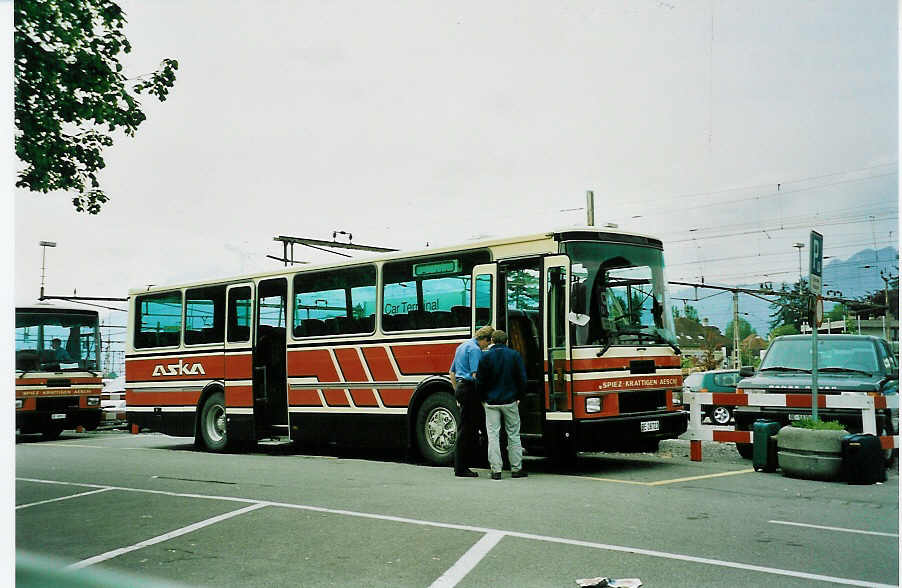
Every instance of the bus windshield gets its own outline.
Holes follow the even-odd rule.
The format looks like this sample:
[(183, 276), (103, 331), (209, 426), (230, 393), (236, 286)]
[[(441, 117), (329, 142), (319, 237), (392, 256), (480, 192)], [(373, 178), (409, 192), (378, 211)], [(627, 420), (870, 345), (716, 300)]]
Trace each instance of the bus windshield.
[(16, 369), (22, 371), (98, 371), (98, 321), (96, 313), (76, 311), (17, 309), (15, 337)]
[(669, 308), (662, 251), (649, 247), (627, 244), (590, 242), (570, 242), (564, 247), (572, 262), (571, 307), (571, 339), (576, 346), (607, 345), (676, 345), (676, 339), (673, 318)]

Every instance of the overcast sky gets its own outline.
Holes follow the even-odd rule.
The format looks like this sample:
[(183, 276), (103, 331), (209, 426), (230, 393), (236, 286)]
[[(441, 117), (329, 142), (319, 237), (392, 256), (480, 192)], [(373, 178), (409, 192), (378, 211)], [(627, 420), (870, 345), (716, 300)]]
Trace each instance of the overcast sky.
[[(15, 193), (15, 299), (20, 303), (34, 301), (40, 288), (41, 239), (59, 242), (47, 252), (46, 293), (125, 297), (128, 288), (226, 276), (281, 267), (264, 256), (282, 254), (272, 237), (280, 234), (330, 239), (334, 230), (349, 231), (355, 242), (408, 249), (463, 241), (481, 235), (511, 235), (585, 223), (585, 190), (595, 190), (596, 221), (664, 238), (669, 279), (729, 284), (797, 279), (797, 242), (807, 243), (811, 228), (824, 234), (825, 255), (843, 259), (863, 248), (898, 244), (898, 17), (896, 1), (642, 1), (504, 2), (160, 1), (124, 1), (133, 52), (123, 59), (129, 76), (150, 72), (166, 57), (179, 60), (176, 83), (166, 103), (143, 99), (148, 119), (133, 138), (120, 137), (107, 152), (101, 183), (111, 198), (98, 217), (75, 213), (68, 194)], [(296, 255), (311, 261), (338, 257), (297, 248)]]

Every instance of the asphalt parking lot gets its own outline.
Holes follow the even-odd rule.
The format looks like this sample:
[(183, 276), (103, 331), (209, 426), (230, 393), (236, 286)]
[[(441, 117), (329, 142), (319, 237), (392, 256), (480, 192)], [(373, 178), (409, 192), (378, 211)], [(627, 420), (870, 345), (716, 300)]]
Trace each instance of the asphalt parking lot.
[(483, 469), (478, 479), (455, 479), (449, 469), (412, 464), (397, 455), (209, 454), (194, 450), (190, 441), (156, 434), (129, 435), (118, 430), (64, 435), (55, 443), (19, 438), (16, 448), (16, 546), (20, 554), (39, 554), (43, 574), (53, 565), (63, 566), (68, 579), (117, 573), (118, 582), (212, 586), (576, 586), (575, 579), (597, 577), (640, 578), (645, 586), (724, 586), (897, 585), (899, 581), (898, 465), (889, 472), (887, 483), (863, 487), (802, 480), (755, 472), (730, 444), (705, 443), (702, 462), (690, 462), (688, 441), (665, 441), (657, 454), (584, 454), (570, 470), (555, 469), (544, 459), (527, 457), (528, 479), (491, 481)]

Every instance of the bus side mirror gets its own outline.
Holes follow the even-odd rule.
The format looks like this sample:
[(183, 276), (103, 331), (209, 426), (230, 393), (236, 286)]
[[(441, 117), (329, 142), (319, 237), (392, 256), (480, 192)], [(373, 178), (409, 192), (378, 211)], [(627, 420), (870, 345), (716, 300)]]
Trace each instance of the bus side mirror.
[(743, 378), (751, 377), (755, 375), (755, 371), (754, 367), (750, 366), (744, 366), (740, 368), (739, 376)]
[(568, 316), (569, 322), (578, 326), (582, 327), (588, 324), (591, 318), (587, 315), (570, 312)]

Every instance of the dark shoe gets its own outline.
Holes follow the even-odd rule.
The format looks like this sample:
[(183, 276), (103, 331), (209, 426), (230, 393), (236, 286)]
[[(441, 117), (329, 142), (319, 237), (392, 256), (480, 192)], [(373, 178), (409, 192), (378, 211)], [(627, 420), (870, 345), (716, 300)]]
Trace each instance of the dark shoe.
[(494, 480), (500, 480), (502, 479), (502, 475), (501, 472), (492, 472), (491, 475), (491, 479)]
[(478, 473), (468, 469), (460, 472), (455, 472), (455, 476), (460, 477), (478, 477)]
[(522, 470), (518, 470), (516, 471), (512, 471), (511, 476), (513, 478), (523, 478), (528, 477), (528, 473), (526, 471)]

